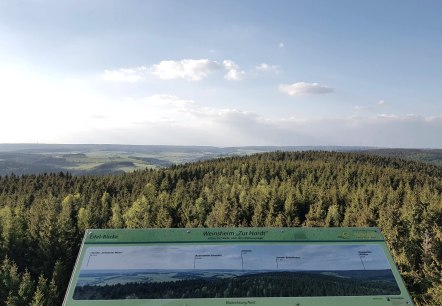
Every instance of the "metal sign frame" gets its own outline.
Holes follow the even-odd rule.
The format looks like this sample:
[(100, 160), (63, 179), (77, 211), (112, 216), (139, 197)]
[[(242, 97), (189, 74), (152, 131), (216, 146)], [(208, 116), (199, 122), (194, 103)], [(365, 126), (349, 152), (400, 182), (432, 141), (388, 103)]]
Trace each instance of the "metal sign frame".
[(185, 229), (91, 229), (86, 231), (63, 305), (68, 306), (84, 305), (171, 306), (243, 305), (301, 306), (337, 305), (341, 306), (414, 305), (394, 263), (380, 230), (376, 228), (194, 228)]

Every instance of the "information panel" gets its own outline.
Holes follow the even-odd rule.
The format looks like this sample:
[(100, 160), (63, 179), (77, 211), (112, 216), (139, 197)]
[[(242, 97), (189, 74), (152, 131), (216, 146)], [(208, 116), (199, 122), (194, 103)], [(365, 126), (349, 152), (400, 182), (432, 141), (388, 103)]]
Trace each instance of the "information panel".
[(389, 253), (379, 228), (198, 228), (189, 229), (87, 230), (63, 305), (149, 305), (156, 306), (249, 305), (296, 306), (337, 305), (341, 306), (414, 305)]

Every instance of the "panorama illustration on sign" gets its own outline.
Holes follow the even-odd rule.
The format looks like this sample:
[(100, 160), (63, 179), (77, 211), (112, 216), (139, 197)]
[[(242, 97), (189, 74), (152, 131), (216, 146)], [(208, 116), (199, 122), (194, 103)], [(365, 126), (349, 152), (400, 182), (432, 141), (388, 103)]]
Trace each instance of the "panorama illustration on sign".
[(73, 298), (79, 300), (102, 299), (167, 299), (192, 298), (272, 297), (317, 296), (345, 296), (398, 295), (400, 291), (383, 251), (379, 245), (259, 245), (232, 245), (141, 246), (111, 247), (90, 247), (85, 254)]

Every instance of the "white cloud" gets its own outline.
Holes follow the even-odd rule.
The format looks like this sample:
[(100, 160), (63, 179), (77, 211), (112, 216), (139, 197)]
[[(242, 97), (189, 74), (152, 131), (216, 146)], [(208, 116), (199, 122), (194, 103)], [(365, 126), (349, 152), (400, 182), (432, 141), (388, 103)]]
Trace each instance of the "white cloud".
[[(14, 141), (23, 140), (27, 141), (38, 140), (42, 142), (75, 143), (167, 144), (188, 145), (240, 146), (253, 145), (344, 145), (396, 147), (441, 147), (442, 117), (426, 117), (413, 114), (387, 114), (342, 118), (309, 118), (301, 117), (271, 118), (266, 115), (240, 109), (212, 107), (173, 95), (154, 95), (141, 98), (130, 98), (108, 100), (93, 96), (75, 96), (75, 88), (60, 88), (54, 96), (45, 95), (53, 92), (54, 86), (49, 86), (39, 97), (39, 101), (45, 101), (49, 98), (51, 102), (42, 109), (42, 103), (36, 104), (30, 115), (22, 118), (37, 128), (30, 131), (29, 127), (21, 129), (14, 129)], [(66, 92), (72, 94), (67, 104), (75, 106), (68, 117), (62, 115), (66, 113), (66, 105), (57, 105)], [(10, 104), (11, 109), (6, 108), (8, 115), (12, 112), (20, 113), (23, 105)], [(6, 129), (14, 123), (6, 118), (6, 122), (0, 122), (0, 128)], [(13, 138), (0, 137), (0, 141), (8, 142)], [(44, 129), (39, 125), (42, 120), (46, 124)], [(81, 128), (77, 123), (82, 122)], [(90, 111), (85, 113), (87, 107)]]
[(125, 98), (123, 102), (124, 108), (121, 106), (107, 109), (108, 126), (131, 127), (147, 123), (162, 123), (166, 122), (170, 124), (176, 124), (188, 122), (191, 126), (194, 119), (192, 112), (195, 103), (193, 100), (183, 99), (173, 95), (162, 95), (158, 94), (142, 98)]
[(379, 114), (378, 113), (377, 118), (384, 119), (397, 120), (408, 121), (413, 120), (417, 120), (432, 121), (427, 119), (431, 118), (435, 118), (433, 117), (425, 117), (414, 114), (399, 115), (395, 114)]
[(210, 107), (202, 101), (195, 101), (172, 95), (152, 95), (142, 98), (120, 98), (116, 95), (102, 93), (90, 88), (90, 79), (61, 79), (49, 78), (39, 71), (28, 68), (12, 67), (0, 71), (0, 83), (4, 85), (0, 93), (0, 107), (4, 115), (0, 121), (0, 130), (8, 132), (0, 133), (0, 142), (92, 143), (157, 144), (234, 146), (257, 145), (345, 145), (399, 147), (425, 147), (442, 148), (442, 117), (438, 114), (427, 116), (381, 112), (377, 115), (363, 115), (359, 113), (358, 117), (336, 118), (318, 118), (298, 117), (288, 114), (284, 118), (272, 117), (268, 114), (258, 113), (245, 109)]
[(428, 116), (424, 118), (423, 118), (425, 122), (431, 123), (434, 122), (442, 122), (442, 117), (432, 116)]
[(357, 105), (354, 107), (354, 110), (359, 111), (363, 111), (372, 110), (370, 109), (372, 108), (363, 106)]
[(194, 102), (171, 96), (153, 96), (124, 102), (124, 108), (115, 108), (107, 111), (105, 119), (96, 119), (94, 125), (89, 121), (89, 129), (83, 133), (65, 133), (61, 139), (65, 142), (90, 143), (156, 144), (183, 145), (244, 146), (251, 145), (336, 145), (359, 146), (400, 147), (441, 147), (442, 117), (433, 117), (392, 115), (342, 118), (269, 118), (260, 114), (238, 109), (209, 108)]
[(243, 79), (246, 73), (232, 60), (225, 60), (221, 62), (204, 59), (184, 59), (179, 61), (169, 60), (161, 61), (160, 63), (152, 65), (149, 69), (143, 66), (134, 68), (124, 68), (116, 70), (105, 70), (101, 78), (107, 81), (126, 82), (136, 82), (145, 79), (149, 72), (161, 79), (165, 80), (182, 79), (190, 81), (200, 81), (216, 71), (225, 71), (226, 73), (224, 77), (225, 79), (234, 81)]
[(379, 100), (377, 103), (377, 105), (384, 105), (387, 103), (383, 100)]
[(377, 118), (393, 119), (398, 119), (400, 118), (396, 115), (392, 114), (379, 114), (378, 113)]
[(245, 76), (245, 71), (241, 70), (238, 65), (234, 62), (230, 60), (224, 60), (223, 63), (224, 67), (227, 71), (227, 74), (225, 75), (225, 79), (230, 80), (235, 80), (233, 81), (240, 80)]
[(325, 94), (334, 92), (333, 88), (321, 85), (318, 83), (316, 83), (298, 82), (290, 85), (283, 84), (279, 86), (280, 91), (285, 93), (291, 96), (308, 95)]
[(441, 147), (439, 134), (442, 134), (442, 117), (426, 117), (413, 114), (381, 114), (377, 115), (340, 118), (327, 117), (313, 118), (297, 117), (271, 118), (263, 114), (240, 109), (209, 107), (191, 100), (172, 95), (152, 95), (141, 99), (127, 98), (119, 104), (110, 105), (99, 114), (103, 117), (88, 122), (89, 126), (94, 126), (95, 130), (80, 137), (96, 137), (88, 139), (89, 142), (100, 142), (146, 144), (170, 144), (193, 145), (234, 146), (259, 145), (337, 145), (360, 146), (406, 147)]
[(277, 74), (281, 73), (279, 66), (275, 65), (270, 65), (266, 63), (261, 63), (261, 64), (255, 67), (255, 70), (259, 72), (269, 72)]
[(107, 81), (124, 82), (128, 82), (133, 83), (141, 80), (146, 76), (147, 68), (143, 66), (135, 68), (124, 68), (116, 70), (107, 70), (106, 69), (101, 78)]
[(137, 144), (148, 143), (152, 144), (217, 145), (227, 145), (264, 144), (262, 137), (268, 140), (274, 137), (271, 133), (272, 130), (264, 118), (255, 113), (236, 109), (207, 107), (189, 100), (170, 95), (153, 95), (141, 99), (127, 98), (119, 104), (124, 106), (111, 105), (100, 113), (99, 118), (97, 116), (91, 117), (95, 127), (88, 134), (72, 134), (65, 137), (65, 141), (82, 142), (119, 143), (130, 143)]
[(429, 117), (412, 114), (405, 115), (391, 114), (382, 114), (374, 116), (339, 118), (316, 118), (304, 119), (291, 118), (284, 121), (280, 121), (277, 125), (284, 126), (286, 130), (299, 133), (309, 140), (300, 144), (315, 145), (319, 144), (324, 145), (367, 146), (416, 148), (423, 147), (442, 148), (442, 143), (439, 136), (442, 134), (442, 117)]
[(285, 46), (284, 43), (280, 42), (278, 45), (279, 48), (283, 48)]
[(223, 65), (216, 61), (211, 61), (207, 59), (201, 59), (197, 60), (189, 59), (186, 59), (178, 61), (169, 60), (165, 61), (161, 61), (159, 64), (153, 65), (151, 69), (152, 73), (162, 79), (183, 79), (193, 81), (199, 81), (206, 77), (211, 73), (218, 70), (222, 69)]

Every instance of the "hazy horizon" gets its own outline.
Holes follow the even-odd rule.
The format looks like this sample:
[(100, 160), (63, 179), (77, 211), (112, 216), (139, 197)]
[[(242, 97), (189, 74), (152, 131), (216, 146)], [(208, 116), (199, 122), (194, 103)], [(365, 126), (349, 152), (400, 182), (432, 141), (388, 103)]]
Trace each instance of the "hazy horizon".
[(442, 3), (437, 1), (371, 1), (359, 2), (343, 0), (245, 1), (139, 1), (61, 1), (0, 1), (0, 82), (0, 105), (2, 112), (0, 143), (166, 145), (230, 147), (247, 146), (343, 146), (397, 148), (442, 148), (442, 41), (436, 38), (440, 36)]
[(442, 147), (403, 147), (371, 146), (367, 146), (363, 145), (359, 146), (347, 145), (328, 145), (326, 144), (318, 145), (249, 145), (225, 146), (200, 144), (196, 145), (166, 144), (143, 144), (121, 143), (62, 143), (64, 142), (56, 143), (38, 143), (7, 142), (3, 143), (0, 143), (0, 146), (74, 146), (112, 146), (119, 147), (117, 146), (125, 147), (123, 146), (132, 147), (197, 147), (204, 148), (204, 147), (220, 149), (235, 148), (285, 148), (295, 149), (297, 148), (301, 149), (332, 148), (354, 150), (370, 150), (383, 149), (414, 150), (412, 149), (421, 150), (442, 150)]

